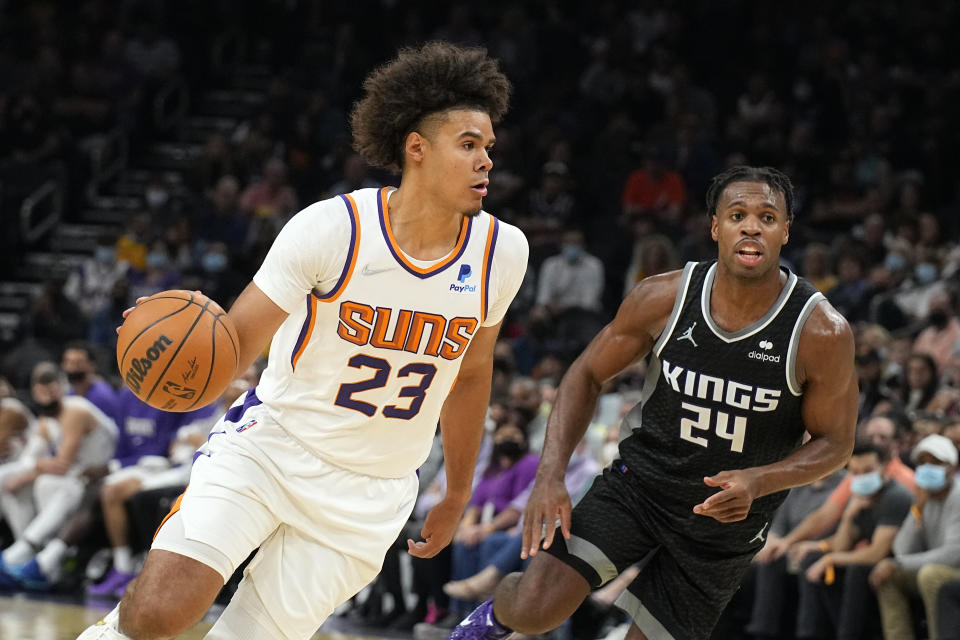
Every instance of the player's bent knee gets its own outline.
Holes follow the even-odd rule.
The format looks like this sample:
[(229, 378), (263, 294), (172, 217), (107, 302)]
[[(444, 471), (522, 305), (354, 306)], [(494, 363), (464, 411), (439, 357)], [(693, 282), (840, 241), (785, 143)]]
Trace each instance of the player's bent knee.
[(119, 630), (135, 640), (150, 640), (175, 637), (201, 619), (215, 599), (223, 585), (223, 578), (217, 571), (192, 558), (164, 550), (152, 550), (149, 555), (142, 573), (129, 587), (120, 606)]
[(545, 553), (542, 559), (537, 558), (524, 574), (515, 574), (505, 577), (495, 596), (495, 614), (501, 622), (519, 633), (530, 635), (541, 634), (555, 629), (574, 613), (589, 593), (590, 587), (586, 579), (567, 564)]

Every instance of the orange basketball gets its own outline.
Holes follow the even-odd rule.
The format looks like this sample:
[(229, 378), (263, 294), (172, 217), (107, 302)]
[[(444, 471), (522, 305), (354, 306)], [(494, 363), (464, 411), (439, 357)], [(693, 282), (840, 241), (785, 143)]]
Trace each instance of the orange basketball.
[(215, 302), (201, 294), (183, 290), (171, 290), (155, 294), (136, 306), (118, 330), (117, 361), (123, 382), (142, 401), (153, 407), (167, 411), (182, 412), (200, 408), (216, 400), (234, 378), (237, 366), (239, 343), (236, 329), (224, 310)]

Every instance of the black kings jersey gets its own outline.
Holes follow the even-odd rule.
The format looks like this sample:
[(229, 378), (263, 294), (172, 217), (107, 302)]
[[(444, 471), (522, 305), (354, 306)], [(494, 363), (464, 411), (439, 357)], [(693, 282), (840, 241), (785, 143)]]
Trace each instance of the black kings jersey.
[[(811, 311), (824, 298), (810, 283), (785, 269), (787, 280), (776, 302), (758, 322), (732, 334), (714, 324), (710, 311), (710, 295), (716, 271), (716, 262), (688, 263), (684, 268), (674, 306), (666, 325), (648, 357), (648, 368), (641, 401), (625, 418), (633, 433), (620, 443), (621, 463), (648, 489), (683, 508), (691, 508), (719, 490), (704, 484), (703, 478), (723, 471), (759, 466), (779, 461), (797, 447), (804, 431), (801, 415), (802, 390), (796, 376), (797, 349), (802, 328)], [(785, 499), (786, 491), (756, 499), (750, 513), (770, 513)]]

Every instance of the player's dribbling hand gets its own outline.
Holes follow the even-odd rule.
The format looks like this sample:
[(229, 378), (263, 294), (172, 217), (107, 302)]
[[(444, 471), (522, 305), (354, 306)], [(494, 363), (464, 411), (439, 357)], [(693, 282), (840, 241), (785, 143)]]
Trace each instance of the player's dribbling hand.
[(526, 559), (537, 554), (543, 536), (542, 549), (549, 549), (554, 539), (556, 518), (560, 519), (561, 532), (565, 539), (570, 539), (571, 517), (571, 502), (563, 480), (546, 480), (542, 481), (538, 478), (535, 482), (525, 509), (522, 535), (521, 558)]
[(409, 555), (420, 558), (429, 558), (434, 556), (450, 543), (456, 531), (463, 513), (464, 504), (459, 501), (446, 498), (432, 508), (428, 513), (420, 533), (424, 540), (415, 542), (411, 539), (407, 539)]
[(722, 471), (711, 477), (704, 477), (704, 483), (711, 487), (717, 487), (721, 490), (709, 497), (701, 504), (694, 506), (693, 512), (699, 515), (711, 517), (720, 522), (727, 523), (740, 521), (746, 518), (755, 496), (753, 491), (750, 474), (746, 470)]
[[(124, 310), (122, 314), (122, 318), (126, 319), (133, 310), (140, 304), (147, 300), (150, 296), (142, 296), (137, 298), (133, 307), (130, 307)], [(201, 294), (200, 290), (194, 290), (194, 294)], [(119, 334), (120, 328), (119, 326), (115, 328), (117, 334)]]

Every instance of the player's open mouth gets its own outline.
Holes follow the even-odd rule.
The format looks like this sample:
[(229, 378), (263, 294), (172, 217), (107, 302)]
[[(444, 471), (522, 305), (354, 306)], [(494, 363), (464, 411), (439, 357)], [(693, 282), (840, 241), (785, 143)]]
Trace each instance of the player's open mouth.
[(749, 264), (756, 264), (762, 259), (763, 253), (760, 249), (754, 246), (745, 246), (737, 250), (736, 253), (742, 262)]
[(487, 185), (489, 184), (489, 180), (484, 180), (484, 181), (477, 183), (470, 188), (481, 196), (487, 196)]

